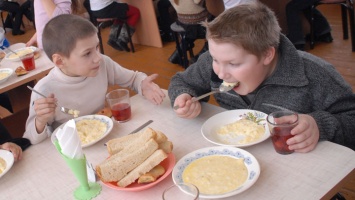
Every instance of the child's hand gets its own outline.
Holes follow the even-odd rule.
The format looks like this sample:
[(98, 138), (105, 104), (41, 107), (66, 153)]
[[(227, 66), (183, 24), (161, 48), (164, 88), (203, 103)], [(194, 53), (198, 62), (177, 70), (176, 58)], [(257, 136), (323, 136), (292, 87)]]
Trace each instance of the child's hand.
[(299, 121), (297, 126), (291, 130), (291, 134), (295, 136), (294, 137), (287, 140), (287, 144), (289, 145), (289, 149), (291, 150), (295, 150), (295, 152), (300, 152), (304, 153), (313, 150), (316, 146), (319, 140), (319, 130), (315, 120), (312, 116), (303, 114), (299, 114)]
[(193, 102), (191, 101), (192, 97), (188, 94), (185, 93), (180, 95), (175, 99), (174, 106), (178, 105), (179, 107), (179, 108), (175, 110), (176, 114), (180, 117), (185, 118), (194, 118), (198, 116), (200, 114), (201, 110), (201, 105), (199, 101)]
[(57, 100), (54, 96), (54, 94), (50, 94), (47, 98), (40, 98), (35, 101), (33, 106), (36, 113), (36, 126), (37, 130), (39, 133), (43, 131), (46, 125), (50, 118), (52, 118), (55, 114), (56, 104)]
[(10, 142), (7, 142), (1, 145), (1, 149), (7, 150), (12, 152), (12, 153), (14, 157), (15, 161), (20, 160), (22, 157), (22, 151), (21, 147), (14, 143)]
[(31, 38), (25, 45), (27, 47), (32, 46), (37, 42)]
[(33, 46), (37, 41), (37, 35), (36, 32), (26, 44), (26, 47)]
[(141, 85), (142, 91), (143, 96), (153, 103), (153, 104), (158, 105), (162, 103), (164, 98), (165, 98), (165, 94), (164, 93), (158, 85), (153, 82), (158, 76), (158, 74), (152, 74), (143, 80)]

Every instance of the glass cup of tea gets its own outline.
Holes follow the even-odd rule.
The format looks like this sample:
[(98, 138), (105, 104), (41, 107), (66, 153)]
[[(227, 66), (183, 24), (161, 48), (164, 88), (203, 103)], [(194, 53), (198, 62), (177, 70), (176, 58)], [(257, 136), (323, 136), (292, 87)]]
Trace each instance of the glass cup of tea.
[(298, 114), (294, 112), (290, 111), (277, 111), (268, 115), (267, 118), (268, 125), (271, 135), (272, 141), (274, 148), (278, 153), (283, 154), (290, 154), (294, 152), (294, 151), (289, 149), (287, 144), (286, 142), (288, 139), (293, 137), (295, 135), (291, 135), (291, 131), (298, 123)]
[(29, 53), (20, 57), (21, 60), (23, 64), (25, 69), (27, 70), (25, 71), (30, 71), (35, 69), (35, 64), (34, 53), (32, 52), (33, 53)]
[(129, 91), (126, 89), (117, 89), (111, 91), (107, 94), (106, 95), (106, 100), (111, 110), (112, 114), (112, 115), (116, 121), (121, 122), (125, 122), (131, 119), (131, 109)]
[(197, 200), (199, 197), (199, 192), (198, 188), (194, 185), (189, 183), (177, 183), (165, 189), (162, 195), (163, 200)]

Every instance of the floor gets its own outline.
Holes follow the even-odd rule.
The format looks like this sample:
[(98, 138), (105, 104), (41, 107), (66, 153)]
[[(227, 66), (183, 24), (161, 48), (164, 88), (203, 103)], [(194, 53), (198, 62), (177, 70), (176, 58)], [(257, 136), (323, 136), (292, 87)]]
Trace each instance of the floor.
[[(135, 45), (136, 53), (120, 52), (115, 50), (105, 43), (104, 44), (105, 54), (125, 67), (134, 70), (138, 70), (150, 74), (156, 73), (160, 76), (155, 80), (162, 88), (167, 89), (171, 78), (176, 72), (185, 70), (181, 66), (169, 63), (168, 60), (169, 57), (176, 47), (174, 41), (169, 43), (165, 43), (163, 48), (157, 48), (139, 45)], [(340, 9), (336, 6), (319, 6), (320, 9), (325, 15), (331, 24), (334, 41), (328, 44), (323, 43), (317, 44), (313, 50), (305, 49), (307, 51), (324, 59), (335, 66), (335, 67), (349, 83), (355, 92), (355, 52), (351, 51), (350, 39), (346, 40), (342, 40), (342, 33), (340, 13)], [(33, 23), (25, 22), (25, 26), (26, 34), (19, 36), (12, 36), (11, 31), (8, 31), (6, 35), (11, 44), (22, 42), (26, 43), (34, 33)], [(355, 199), (355, 172), (353, 175), (339, 191), (348, 199)], [(205, 40), (198, 40), (193, 52), (198, 53), (202, 46)], [(19, 116), (19, 118), (14, 121), (24, 121), (27, 111), (23, 109), (23, 114)], [(107, 41), (107, 37), (109, 29), (105, 29), (102, 33), (104, 41)], [(216, 104), (212, 98), (211, 103)], [(15, 125), (18, 130), (18, 123)], [(13, 123), (13, 119), (9, 124)], [(28, 104), (26, 102), (25, 108)]]

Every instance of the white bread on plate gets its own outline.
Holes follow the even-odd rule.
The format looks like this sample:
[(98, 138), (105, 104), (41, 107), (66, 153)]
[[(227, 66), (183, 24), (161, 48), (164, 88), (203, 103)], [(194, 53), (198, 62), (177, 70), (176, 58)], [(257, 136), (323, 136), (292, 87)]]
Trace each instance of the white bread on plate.
[(153, 139), (151, 139), (142, 146), (137, 146), (132, 153), (128, 148), (121, 151), (121, 153), (112, 155), (111, 157), (107, 159), (102, 163), (96, 166), (96, 171), (98, 175), (102, 181), (107, 182), (117, 181), (123, 178), (129, 172), (145, 161), (149, 157), (158, 149), (158, 143)]
[(172, 152), (173, 147), (173, 143), (172, 142), (167, 140), (167, 141), (157, 144), (159, 145), (159, 149), (161, 149), (166, 153), (168, 154)]
[(164, 142), (168, 140), (168, 139), (165, 134), (160, 131), (151, 129), (152, 128), (147, 128), (151, 131), (155, 131), (156, 134), (155, 139), (156, 140), (158, 144)]
[(131, 144), (135, 143), (140, 141), (145, 142), (152, 138), (154, 138), (154, 136), (150, 134), (143, 134), (143, 132), (137, 132), (139, 133), (127, 135), (122, 137), (109, 140), (106, 144), (107, 149), (109, 154), (112, 155), (117, 153), (121, 151), (125, 148)]
[(147, 173), (139, 177), (138, 182), (139, 184), (144, 183), (150, 183), (156, 181), (158, 177), (159, 177), (164, 174), (166, 170), (165, 170), (163, 166), (159, 164), (159, 165), (156, 166), (151, 170)]
[(154, 131), (151, 127), (150, 129), (149, 127), (144, 130), (139, 132), (122, 137), (109, 140), (106, 144), (109, 154), (112, 155), (117, 153), (128, 147), (129, 145), (134, 143), (138, 148), (140, 144), (142, 147), (149, 139), (154, 138), (154, 139), (158, 144), (167, 141), (167, 137), (163, 133), (159, 131)]
[(159, 149), (158, 149), (147, 159), (141, 164), (130, 172), (123, 178), (117, 182), (117, 185), (121, 187), (125, 187), (132, 183), (136, 180), (142, 175), (148, 172), (152, 169), (167, 157), (167, 155), (163, 150)]

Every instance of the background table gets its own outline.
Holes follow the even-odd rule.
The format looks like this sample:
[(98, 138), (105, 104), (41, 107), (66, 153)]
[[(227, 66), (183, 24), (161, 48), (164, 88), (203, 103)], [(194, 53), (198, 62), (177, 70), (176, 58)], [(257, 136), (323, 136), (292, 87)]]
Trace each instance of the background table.
[[(28, 74), (22, 76), (18, 76), (14, 73), (7, 81), (1, 84), (0, 85), (0, 93), (2, 93), (17, 87), (28, 82), (38, 80), (47, 75), (50, 70), (54, 67), (54, 65), (51, 60), (47, 57), (45, 53), (42, 51), (40, 57), (37, 59), (35, 61), (36, 68), (35, 69), (28, 72)], [(14, 70), (18, 67), (23, 65), (21, 61), (20, 60), (16, 61), (11, 61), (4, 58), (4, 59), (1, 60), (0, 64), (0, 68), (10, 68)], [(19, 43), (12, 45), (8, 48), (14, 50), (25, 47), (25, 43)]]
[[(256, 156), (261, 168), (261, 173), (259, 178), (253, 186), (244, 192), (226, 199), (289, 199), (320, 199), (355, 167), (355, 152), (348, 148), (329, 142), (320, 142), (312, 152), (306, 153), (295, 153), (288, 155), (281, 155), (275, 152), (270, 139), (261, 143), (244, 149)], [(1, 198), (6, 199), (73, 199), (73, 191), (79, 184), (69, 168), (51, 143), (50, 138), (43, 142), (32, 146), (24, 152), (23, 160), (17, 162), (7, 174), (1, 178), (0, 190)], [(177, 117), (172, 109), (168, 98), (159, 106), (153, 105), (140, 96), (136, 95), (131, 99), (132, 107), (132, 119), (125, 123), (115, 123), (113, 130), (106, 138), (92, 146), (84, 149), (87, 159), (95, 166), (104, 160), (108, 155), (104, 143), (113, 138), (124, 136), (150, 119), (155, 120), (149, 127), (164, 132), (174, 144), (173, 152), (177, 161), (185, 155), (194, 150), (215, 145), (206, 141), (201, 134), (200, 129), (202, 124), (210, 117), (225, 110), (219, 107), (209, 104), (203, 104), (203, 111), (200, 116), (194, 119), (184, 119)], [(171, 176), (167, 178), (152, 188), (138, 192), (127, 192), (114, 190), (102, 185), (102, 193), (94, 199), (153, 200), (161, 199), (162, 191), (173, 183)]]
[[(28, 74), (22, 76), (18, 76), (14, 73), (8, 80), (0, 85), (0, 93), (7, 92), (9, 96), (12, 106), (13, 110), (12, 114), (1, 119), (1, 121), (7, 128), (13, 137), (22, 137), (25, 129), (25, 122), (28, 116), (28, 110), (29, 108), (31, 91), (25, 85), (29, 85), (33, 86), (38, 80), (47, 75), (54, 65), (44, 52), (41, 52), (40, 58), (35, 59), (36, 69), (28, 72)], [(10, 61), (6, 59), (2, 59), (0, 63), (0, 68), (10, 68), (14, 70), (18, 67), (23, 65), (21, 61)], [(25, 43), (16, 43), (18, 44), (11, 45), (10, 49), (14, 50), (25, 47)], [(17, 123), (12, 123), (15, 119)], [(8, 52), (8, 50), (5, 51)]]

